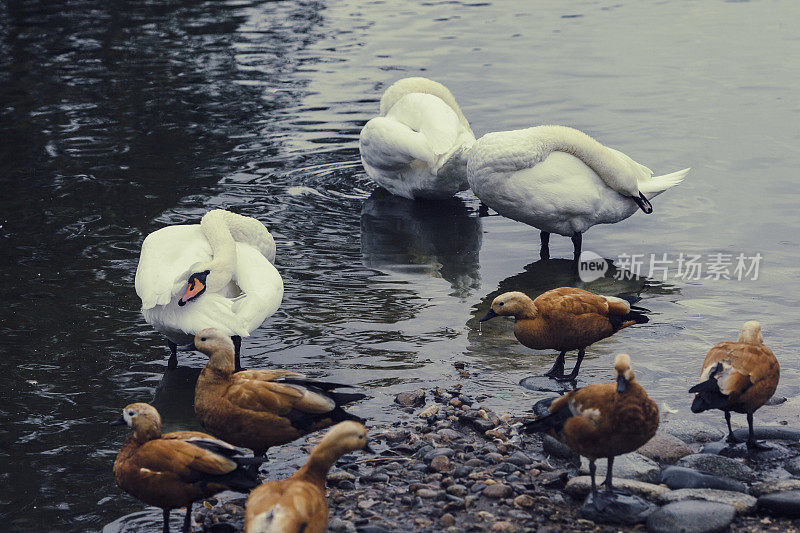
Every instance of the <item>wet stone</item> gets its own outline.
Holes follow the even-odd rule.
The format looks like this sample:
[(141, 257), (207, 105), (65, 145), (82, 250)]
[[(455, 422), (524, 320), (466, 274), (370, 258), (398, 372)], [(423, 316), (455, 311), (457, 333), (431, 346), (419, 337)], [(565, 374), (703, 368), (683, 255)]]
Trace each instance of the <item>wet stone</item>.
[(659, 500), (659, 504), (666, 504), (688, 500), (699, 500), (725, 504), (733, 506), (739, 514), (748, 514), (755, 511), (757, 500), (752, 496), (738, 492), (725, 491), (714, 489), (678, 489), (665, 494)]
[(424, 389), (417, 389), (417, 390), (398, 393), (395, 398), (395, 402), (404, 407), (419, 407), (424, 405), (426, 393)]
[(435, 471), (440, 472), (450, 472), (452, 469), (452, 463), (449, 458), (443, 455), (439, 455), (434, 457), (431, 461), (430, 467)]
[[(754, 431), (755, 439), (776, 440), (786, 440), (795, 442), (800, 441), (800, 429), (791, 428), (782, 426), (755, 426)], [(745, 440), (749, 437), (749, 432), (748, 428), (739, 428), (733, 431), (734, 436), (741, 440)]]
[(453, 456), (455, 452), (452, 448), (437, 448), (427, 452), (424, 456), (425, 461), (431, 461), (433, 458), (441, 456), (448, 457), (448, 458)]
[(695, 453), (691, 448), (678, 438), (667, 433), (659, 432), (649, 441), (643, 446), (637, 450), (638, 453), (659, 463), (673, 464), (683, 457)]
[(507, 498), (513, 495), (513, 489), (509, 486), (505, 484), (501, 483), (496, 484), (487, 486), (482, 492), (482, 495), (489, 498), (499, 499), (502, 498)]
[(723, 441), (705, 444), (702, 449), (701, 453), (715, 454), (732, 458), (745, 458), (756, 461), (770, 461), (788, 458), (795, 454), (792, 451), (776, 442), (771, 442), (767, 445), (770, 449), (762, 450), (751, 450), (743, 443), (732, 446), (723, 440)]
[(800, 518), (800, 491), (789, 491), (763, 495), (758, 498), (758, 509), (775, 516), (780, 516), (790, 518)]
[(549, 435), (542, 435), (542, 443), (544, 452), (555, 457), (572, 460), (578, 460), (578, 454), (576, 453), (568, 446)]
[(693, 500), (668, 504), (654, 512), (648, 517), (647, 524), (648, 531), (652, 533), (710, 533), (725, 530), (735, 517), (736, 512), (733, 506), (717, 503)]
[(718, 427), (696, 420), (689, 418), (682, 417), (680, 418), (671, 418), (661, 423), (661, 430), (678, 438), (686, 443), (700, 442), (700, 443), (717, 441), (725, 437), (726, 433)]
[(705, 474), (689, 468), (674, 466), (666, 468), (662, 471), (660, 481), (672, 489), (697, 488), (705, 488), (746, 493), (747, 489), (746, 485), (739, 481), (729, 478)]
[[(659, 485), (621, 478), (614, 478), (614, 485), (615, 489), (620, 489), (645, 498), (651, 501), (657, 501), (659, 497), (669, 492), (668, 488)], [(591, 489), (591, 478), (588, 476), (579, 476), (571, 479), (567, 482), (564, 491), (573, 496), (583, 496), (589, 493)]]
[(679, 460), (676, 466), (694, 469), (700, 472), (717, 476), (726, 477), (746, 482), (750, 482), (755, 480), (755, 474), (752, 469), (735, 459), (713, 454), (693, 454), (685, 457)]
[(602, 490), (595, 494), (589, 493), (580, 511), (583, 518), (599, 523), (626, 525), (631, 525), (644, 522), (658, 507), (636, 496), (616, 493), (612, 494)]
[(522, 466), (530, 464), (532, 462), (530, 458), (522, 452), (518, 451), (510, 455), (506, 460), (507, 462), (518, 466)]
[[(657, 483), (659, 478), (660, 468), (654, 461), (634, 452), (618, 456), (614, 459), (613, 470), (614, 476), (653, 483)], [(607, 469), (607, 460), (603, 458), (595, 461), (598, 473), (605, 473)], [(585, 458), (581, 458), (581, 463), (580, 472), (584, 474), (589, 474), (589, 461)]]

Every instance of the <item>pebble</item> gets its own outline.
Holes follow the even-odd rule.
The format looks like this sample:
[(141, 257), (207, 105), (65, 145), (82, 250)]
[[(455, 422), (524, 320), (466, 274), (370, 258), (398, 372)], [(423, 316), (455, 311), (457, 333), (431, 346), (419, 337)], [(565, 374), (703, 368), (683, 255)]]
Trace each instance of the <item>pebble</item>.
[(509, 463), (519, 466), (524, 466), (529, 464), (533, 461), (529, 457), (522, 452), (518, 451), (510, 455), (506, 460)]
[(336, 483), (344, 480), (353, 481), (356, 479), (356, 476), (344, 470), (334, 470), (328, 473), (327, 480), (329, 482)]
[(748, 488), (744, 483), (729, 478), (700, 473), (693, 469), (675, 466), (666, 468), (662, 471), (660, 481), (672, 489), (697, 488), (705, 488), (746, 493)]
[(682, 458), (675, 464), (678, 466), (695, 469), (703, 473), (730, 478), (746, 482), (751, 482), (755, 480), (756, 476), (752, 469), (737, 460), (726, 457), (713, 454), (694, 454)]
[(800, 480), (796, 479), (784, 479), (782, 480), (774, 480), (756, 484), (750, 487), (749, 493), (753, 496), (758, 498), (763, 495), (779, 492), (795, 491), (800, 490)]
[[(663, 495), (671, 491), (669, 488), (659, 485), (633, 480), (614, 478), (614, 488), (621, 489), (643, 497), (651, 501), (656, 501)], [(583, 496), (589, 493), (591, 489), (591, 478), (588, 476), (581, 476), (570, 479), (565, 486), (565, 492), (576, 497)]]
[(734, 519), (736, 512), (733, 506), (711, 502), (690, 500), (679, 502), (671, 503), (662, 507), (650, 515), (647, 520), (648, 531), (652, 533), (710, 533), (725, 530)]
[(435, 404), (431, 404), (419, 413), (419, 417), (424, 419), (428, 419), (434, 417), (439, 411), (439, 406)]
[(568, 446), (549, 435), (542, 435), (542, 443), (544, 452), (550, 455), (561, 458), (571, 460), (578, 460), (579, 456)]
[(459, 484), (454, 484), (447, 487), (446, 492), (451, 495), (457, 496), (458, 497), (462, 497), (466, 496), (467, 492), (467, 487), (463, 485)]
[(425, 402), (426, 391), (423, 389), (416, 389), (418, 390), (402, 392), (396, 395), (395, 402), (404, 407), (421, 407)]
[(425, 499), (435, 499), (439, 497), (440, 492), (432, 489), (425, 488), (421, 488), (416, 491), (416, 496)]
[(800, 518), (800, 491), (788, 491), (763, 495), (758, 498), (758, 506), (759, 510), (764, 511), (772, 515), (793, 518)]
[(688, 500), (699, 500), (726, 504), (734, 507), (739, 514), (748, 514), (754, 512), (758, 501), (752, 496), (743, 493), (704, 488), (702, 489), (684, 489), (674, 490), (665, 494), (659, 498), (659, 504), (666, 504)]
[(509, 486), (505, 484), (501, 483), (495, 483), (497, 484), (489, 485), (483, 489), (482, 494), (485, 497), (497, 499), (506, 498), (510, 497), (513, 493), (513, 489)]
[(595, 522), (611, 524), (632, 525), (644, 522), (658, 507), (636, 496), (616, 493), (612, 494), (602, 491), (595, 494), (589, 494), (581, 508), (581, 516)]
[(725, 437), (726, 433), (718, 427), (690, 418), (682, 417), (678, 418), (670, 418), (662, 422), (660, 429), (665, 432), (674, 436), (686, 443), (702, 442), (710, 442), (719, 440)]
[(434, 471), (442, 473), (449, 472), (452, 470), (452, 463), (448, 457), (443, 455), (439, 455), (434, 457), (431, 461), (430, 466)]
[(456, 522), (455, 516), (449, 513), (446, 513), (441, 516), (440, 521), (441, 525), (445, 527), (453, 526), (457, 523)]
[(494, 523), (491, 527), (491, 531), (500, 532), (512, 532), (517, 531), (517, 527), (511, 522), (507, 521), (499, 521)]
[(679, 438), (664, 432), (659, 432), (649, 441), (643, 446), (637, 450), (638, 453), (659, 463), (673, 464), (683, 457), (695, 453), (693, 449), (686, 444)]
[(525, 508), (530, 508), (534, 506), (536, 502), (535, 502), (534, 498), (526, 494), (522, 494), (513, 499), (513, 503), (516, 507)]
[[(652, 483), (657, 483), (660, 475), (660, 468), (656, 462), (640, 454), (634, 452), (618, 456), (614, 459), (613, 468), (614, 477), (637, 480)], [(605, 473), (607, 468), (607, 460), (604, 458), (596, 460), (597, 473)], [(589, 474), (589, 464), (588, 459), (581, 457), (580, 473), (584, 474)]]

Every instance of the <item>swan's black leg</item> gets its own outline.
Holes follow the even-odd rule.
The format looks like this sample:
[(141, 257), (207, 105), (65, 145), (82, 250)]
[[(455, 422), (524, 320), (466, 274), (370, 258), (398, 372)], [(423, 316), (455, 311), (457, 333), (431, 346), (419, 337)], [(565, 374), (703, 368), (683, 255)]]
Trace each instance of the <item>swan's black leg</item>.
[(561, 377), (564, 375), (565, 357), (566, 352), (562, 351), (557, 358), (554, 364), (550, 370), (543, 375), (551, 377)]
[(241, 347), (242, 341), (241, 336), (235, 335), (230, 338), (233, 342), (235, 350), (235, 372), (243, 370), (241, 365), (240, 358)]
[(541, 231), (540, 234), (541, 243), (540, 252), (540, 259), (545, 260), (550, 258), (549, 244), (550, 234), (549, 232)]
[(168, 339), (168, 345), (171, 353), (170, 357), (168, 361), (168, 369), (173, 370), (177, 367), (178, 363), (177, 356), (177, 345)]
[(582, 244), (582, 234), (576, 231), (571, 238), (573, 244), (574, 250), (574, 261), (578, 261), (580, 257)]
[(169, 524), (170, 510), (168, 509), (163, 509), (163, 533), (169, 533)]
[(191, 532), (191, 513), (192, 503), (188, 503), (186, 510), (186, 514), (184, 519), (182, 531), (184, 532)]

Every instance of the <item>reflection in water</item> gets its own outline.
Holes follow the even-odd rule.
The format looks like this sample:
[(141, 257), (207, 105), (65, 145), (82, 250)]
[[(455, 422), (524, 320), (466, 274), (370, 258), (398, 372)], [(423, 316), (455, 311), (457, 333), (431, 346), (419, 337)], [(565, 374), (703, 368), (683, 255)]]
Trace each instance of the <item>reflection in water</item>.
[(466, 297), (480, 286), (479, 264), (478, 260), (482, 235), (480, 218), (472, 216), (462, 200), (458, 198), (437, 201), (411, 200), (393, 195), (379, 187), (363, 204), (361, 215), (361, 246), (363, 262), (367, 267), (399, 273), (440, 276), (449, 282), (455, 296)]
[(183, 366), (179, 366), (173, 369), (167, 368), (160, 382), (156, 388), (154, 398), (150, 403), (158, 410), (165, 428), (173, 424), (182, 424), (195, 418), (194, 411), (194, 401), (195, 387), (202, 368)]

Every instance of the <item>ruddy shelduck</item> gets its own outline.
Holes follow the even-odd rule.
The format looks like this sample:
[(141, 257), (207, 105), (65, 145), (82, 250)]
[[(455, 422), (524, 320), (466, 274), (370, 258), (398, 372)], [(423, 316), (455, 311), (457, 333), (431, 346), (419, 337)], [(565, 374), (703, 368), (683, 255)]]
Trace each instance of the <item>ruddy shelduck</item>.
[(145, 403), (134, 403), (125, 407), (119, 420), (111, 425), (127, 425), (134, 430), (119, 451), (113, 467), (115, 479), (120, 488), (144, 502), (163, 509), (163, 532), (169, 532), (169, 517), (171, 509), (187, 507), (182, 530), (188, 531), (190, 527), (192, 503), (225, 490), (248, 491), (259, 484), (256, 475), (248, 466), (262, 463), (263, 459), (242, 456), (242, 451), (223, 441), (205, 433), (193, 431), (179, 431), (161, 435), (161, 419), (156, 409)]
[(723, 410), (729, 432), (727, 441), (731, 443), (739, 442), (733, 434), (730, 415), (731, 411), (746, 414), (749, 430), (747, 444), (748, 448), (769, 449), (755, 440), (753, 425), (753, 413), (767, 402), (774, 394), (778, 384), (780, 375), (780, 366), (772, 351), (764, 345), (760, 323), (756, 321), (748, 321), (743, 326), (736, 342), (721, 342), (714, 346), (705, 357), (700, 377), (699, 383), (688, 391), (696, 395), (691, 407), (692, 412), (697, 413), (712, 409)]
[(612, 492), (612, 472), (614, 457), (638, 449), (654, 436), (659, 425), (659, 412), (657, 406), (635, 379), (630, 358), (627, 354), (618, 354), (614, 361), (615, 382), (592, 384), (572, 391), (552, 402), (549, 408), (550, 414), (524, 425), (524, 430), (530, 432), (546, 432), (559, 439), (580, 455), (588, 457), (592, 491), (596, 494), (595, 471), (595, 460), (604, 457), (608, 459), (607, 475), (604, 484)]
[(314, 449), (305, 465), (289, 478), (283, 480), (266, 482), (251, 492), (246, 505), (244, 532), (249, 533), (325, 533), (328, 525), (328, 510), (325, 485), (328, 471), (343, 454), (362, 449), (372, 452), (367, 443), (367, 431), (363, 425), (349, 420), (338, 424), (331, 428), (322, 440)]
[(332, 390), (346, 385), (308, 380), (305, 375), (285, 370), (251, 370), (234, 372), (234, 347), (230, 338), (211, 327), (196, 333), (194, 344), (198, 350), (209, 356), (209, 360), (199, 376), (195, 391), (195, 412), (202, 425), (210, 432), (236, 445), (252, 449), (256, 455), (264, 455), (269, 447), (285, 444), (308, 434), (345, 420), (363, 421), (358, 417), (346, 412), (341, 406), (365, 398), (364, 394), (336, 392)]
[[(648, 317), (641, 312), (642, 308), (632, 308), (628, 302), (620, 298), (600, 295), (581, 289), (569, 287), (562, 287), (545, 292), (533, 300), (522, 292), (507, 292), (498, 296), (493, 300), (490, 310), (479, 321), (485, 321), (498, 316), (513, 316), (515, 320), (514, 335), (524, 346), (534, 349), (555, 349), (561, 351), (553, 366), (545, 375), (561, 381), (575, 381), (587, 346), (616, 333), (620, 329), (636, 324), (648, 322)], [(570, 375), (564, 375), (565, 352), (578, 349), (578, 359)]]

